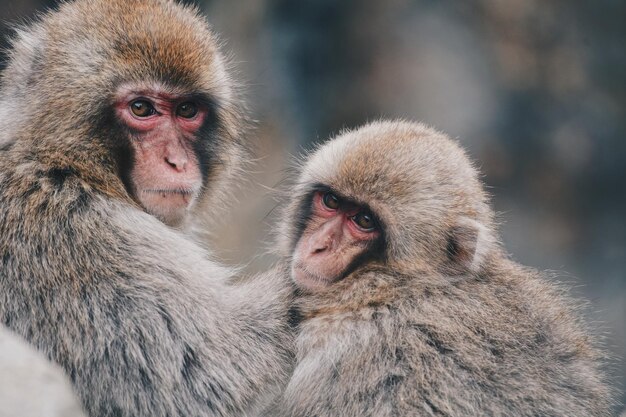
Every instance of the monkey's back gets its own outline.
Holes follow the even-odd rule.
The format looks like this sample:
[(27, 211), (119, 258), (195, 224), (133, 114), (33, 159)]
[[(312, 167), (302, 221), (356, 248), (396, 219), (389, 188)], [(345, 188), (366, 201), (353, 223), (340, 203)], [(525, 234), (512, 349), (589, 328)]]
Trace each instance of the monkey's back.
[(611, 412), (611, 391), (602, 371), (604, 354), (590, 338), (588, 330), (579, 316), (577, 305), (556, 286), (539, 274), (508, 261), (500, 261), (487, 269), (493, 272), (488, 276), (450, 278), (441, 276), (394, 277), (374, 278), (371, 273), (358, 278), (366, 282), (351, 300), (352, 306), (344, 300), (303, 299), (305, 318), (298, 339), (298, 366), (285, 395), (287, 415), (302, 416), (332, 416), (342, 409), (341, 416), (411, 416), (434, 415), (459, 416), (479, 415), (492, 416), (608, 416)]

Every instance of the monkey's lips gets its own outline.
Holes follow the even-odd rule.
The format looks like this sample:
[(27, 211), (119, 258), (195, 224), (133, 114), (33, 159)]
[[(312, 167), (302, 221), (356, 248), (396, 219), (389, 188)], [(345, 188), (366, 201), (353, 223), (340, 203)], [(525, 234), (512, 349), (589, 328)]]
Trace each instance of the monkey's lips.
[(190, 188), (163, 188), (161, 189), (146, 189), (142, 190), (142, 200), (145, 199), (153, 202), (158, 205), (186, 207), (190, 205), (194, 201), (197, 194), (197, 190)]
[(323, 276), (309, 270), (302, 262), (294, 262), (291, 269), (292, 277), (295, 283), (300, 287), (307, 290), (313, 291), (325, 288), (332, 284), (336, 279)]

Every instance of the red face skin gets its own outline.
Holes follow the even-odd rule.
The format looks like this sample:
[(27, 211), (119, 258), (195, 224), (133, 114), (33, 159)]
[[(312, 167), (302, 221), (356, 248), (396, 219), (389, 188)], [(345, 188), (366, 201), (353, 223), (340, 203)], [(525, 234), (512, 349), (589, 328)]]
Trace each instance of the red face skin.
[(136, 90), (125, 88), (118, 94), (115, 106), (118, 118), (132, 132), (131, 145), (134, 150), (134, 164), (130, 175), (132, 190), (136, 199), (140, 202), (146, 211), (168, 224), (175, 225), (181, 222), (196, 199), (202, 185), (202, 177), (197, 158), (192, 145), (207, 115), (207, 109), (185, 97), (165, 93), (157, 88)]
[(292, 264), (292, 276), (297, 285), (306, 290), (313, 291), (322, 289), (341, 279), (347, 269), (355, 259), (364, 253), (381, 236), (377, 226), (374, 222), (372, 228), (366, 228), (359, 226), (358, 221), (359, 215), (365, 213), (362, 207), (351, 204), (347, 204), (340, 200), (331, 207), (324, 202), (325, 193), (319, 191), (313, 196), (311, 215), (306, 227), (295, 248)]

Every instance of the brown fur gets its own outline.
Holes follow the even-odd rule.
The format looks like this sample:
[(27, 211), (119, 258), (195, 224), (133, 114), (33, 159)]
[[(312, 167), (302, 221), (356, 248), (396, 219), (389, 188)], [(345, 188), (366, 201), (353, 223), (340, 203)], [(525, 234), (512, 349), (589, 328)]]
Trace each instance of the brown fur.
[(367, 261), (341, 281), (319, 291), (301, 294), (298, 303), (303, 318), (297, 338), (297, 365), (283, 398), (280, 415), (297, 417), (354, 416), (610, 416), (612, 393), (603, 369), (605, 356), (580, 316), (578, 305), (544, 275), (510, 261), (498, 244), (491, 211), (478, 176), (462, 149), (446, 136), (423, 125), (405, 122), (379, 122), (345, 133), (317, 149), (305, 163), (284, 218), (288, 219), (282, 231), (282, 252), (288, 257), (299, 237), (301, 210), (307, 203), (312, 185), (323, 184), (345, 197), (367, 204), (381, 220), (386, 247), (379, 257)]
[(242, 113), (213, 34), (196, 11), (167, 0), (83, 0), (65, 3), (29, 27), (18, 29), (0, 87), (0, 320), (65, 369), (90, 416), (254, 416), (273, 399), (286, 377), (289, 362), (287, 320), (291, 294), (281, 268), (236, 286), (229, 283), (235, 272), (210, 261), (210, 254), (188, 236), (169, 227), (143, 211), (123, 182), (130, 135), (118, 126), (111, 107), (115, 92), (126, 82), (157, 84), (180, 94), (199, 92), (212, 97), (212, 122), (196, 141), (210, 157), (202, 196), (205, 202), (197, 208), (212, 211), (245, 152), (240, 133)]

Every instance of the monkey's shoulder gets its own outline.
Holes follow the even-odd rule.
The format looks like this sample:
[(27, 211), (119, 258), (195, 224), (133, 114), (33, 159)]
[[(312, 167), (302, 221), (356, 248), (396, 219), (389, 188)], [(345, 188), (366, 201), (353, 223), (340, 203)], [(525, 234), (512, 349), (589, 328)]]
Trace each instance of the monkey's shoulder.
[(6, 171), (0, 177), (0, 195), (7, 208), (14, 209), (30, 214), (38, 214), (40, 218), (49, 214), (55, 213), (59, 214), (64, 213), (71, 215), (75, 212), (80, 212), (88, 206), (95, 192), (92, 187), (83, 180), (76, 169), (70, 166), (59, 166), (47, 167), (34, 161), (28, 161), (17, 165)]

